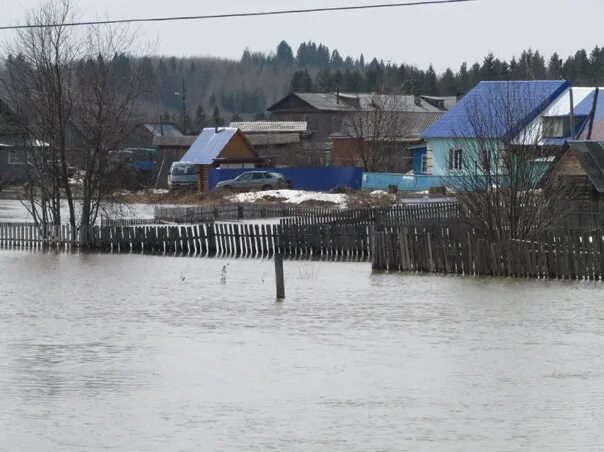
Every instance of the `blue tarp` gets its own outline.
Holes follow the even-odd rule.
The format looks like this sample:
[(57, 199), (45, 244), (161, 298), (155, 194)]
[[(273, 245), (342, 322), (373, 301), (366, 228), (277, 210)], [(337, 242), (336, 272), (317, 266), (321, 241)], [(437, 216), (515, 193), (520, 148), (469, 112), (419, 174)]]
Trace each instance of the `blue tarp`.
[[(326, 191), (340, 187), (347, 187), (353, 189), (360, 189), (362, 184), (362, 169), (353, 167), (312, 167), (310, 168), (257, 168), (253, 170), (260, 171), (272, 171), (280, 173), (291, 180), (294, 189), (318, 191)], [(252, 169), (210, 169), (208, 177), (209, 188), (213, 189), (219, 181), (232, 179), (245, 172)]]

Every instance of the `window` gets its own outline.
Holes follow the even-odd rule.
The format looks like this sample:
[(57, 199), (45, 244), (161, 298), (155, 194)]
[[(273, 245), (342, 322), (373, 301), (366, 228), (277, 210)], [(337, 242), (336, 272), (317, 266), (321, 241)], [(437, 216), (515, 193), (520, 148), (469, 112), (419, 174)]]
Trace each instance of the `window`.
[(426, 153), (421, 156), (421, 173), (423, 174), (427, 174), (428, 172), (428, 158), (427, 153)]
[(543, 120), (543, 136), (547, 138), (561, 138), (566, 136), (567, 129), (570, 129), (570, 124), (568, 124), (568, 127), (565, 127), (565, 122), (563, 117), (544, 117)]
[(253, 173), (253, 179), (256, 180), (260, 180), (264, 179), (264, 177), (263, 173)]
[(10, 149), (8, 152), (8, 164), (11, 165), (20, 165), (24, 164), (22, 152), (17, 150)]
[(252, 173), (244, 173), (237, 177), (237, 180), (242, 181), (244, 181), (251, 180), (252, 176)]
[(463, 161), (462, 154), (462, 149), (450, 149), (449, 152), (449, 160), (448, 164), (449, 170), (461, 170), (462, 168)]

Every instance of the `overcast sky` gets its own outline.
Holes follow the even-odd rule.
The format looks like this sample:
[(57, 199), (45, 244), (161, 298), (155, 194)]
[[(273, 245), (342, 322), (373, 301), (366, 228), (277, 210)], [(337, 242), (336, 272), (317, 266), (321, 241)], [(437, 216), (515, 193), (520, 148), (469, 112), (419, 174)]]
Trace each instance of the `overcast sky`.
[[(238, 59), (246, 47), (267, 52), (273, 50), (281, 39), (287, 40), (295, 50), (301, 41), (313, 40), (338, 49), (342, 55), (376, 57), (398, 63), (404, 62), (426, 68), (431, 62), (439, 73), (449, 66), (455, 69), (463, 62), (473, 63), (492, 51), (497, 57), (508, 59), (529, 47), (541, 50), (547, 57), (556, 50), (564, 57), (580, 48), (592, 49), (596, 45), (604, 45), (602, 22), (604, 15), (604, 0), (479, 0), (473, 3), (408, 7), (395, 9), (322, 13), (303, 15), (146, 24), (137, 26), (144, 40), (158, 42), (157, 49), (160, 54), (183, 56), (218, 56)], [(78, 5), (81, 19), (149, 17), (229, 13), (265, 10), (397, 2), (393, 0), (229, 0), (216, 1), (194, 0), (79, 0)], [(21, 22), (25, 10), (39, 4), (39, 0), (2, 0), (0, 23), (13, 25)], [(0, 31), (0, 41), (15, 32)]]

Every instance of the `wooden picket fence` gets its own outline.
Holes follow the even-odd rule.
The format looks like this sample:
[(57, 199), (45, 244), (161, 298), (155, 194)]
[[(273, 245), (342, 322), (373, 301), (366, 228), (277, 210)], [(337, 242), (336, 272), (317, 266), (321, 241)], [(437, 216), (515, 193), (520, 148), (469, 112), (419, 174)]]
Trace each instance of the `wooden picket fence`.
[(210, 206), (185, 206), (171, 207), (159, 206), (154, 208), (154, 218), (156, 222), (185, 223), (193, 224), (220, 221), (250, 220), (289, 217), (305, 217), (317, 215), (326, 215), (340, 210), (335, 208), (322, 208), (298, 206), (299, 205), (276, 204), (248, 203), (246, 204), (233, 204)]
[(5, 248), (34, 249), (39, 249), (44, 247), (61, 248), (71, 248), (77, 246), (77, 240), (74, 242), (71, 227), (68, 225), (41, 225), (37, 226), (32, 222), (0, 222), (0, 247)]
[(493, 242), (476, 235), (470, 230), (441, 227), (418, 228), (412, 227), (402, 228), (387, 228), (374, 234), (372, 265), (374, 269), (381, 270), (499, 276), (556, 278), (563, 279), (586, 279), (599, 280), (604, 277), (604, 236), (602, 230), (590, 231), (547, 231), (532, 240), (509, 240)]

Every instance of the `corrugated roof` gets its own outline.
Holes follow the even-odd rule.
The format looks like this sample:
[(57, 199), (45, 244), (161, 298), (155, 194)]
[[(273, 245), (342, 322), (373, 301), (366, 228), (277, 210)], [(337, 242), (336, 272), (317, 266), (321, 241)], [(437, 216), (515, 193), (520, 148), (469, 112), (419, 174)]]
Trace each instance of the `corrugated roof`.
[(604, 142), (590, 141), (569, 141), (569, 147), (573, 150), (591, 182), (599, 193), (604, 193)]
[(183, 136), (183, 134), (174, 124), (156, 123), (146, 123), (142, 125), (150, 132), (155, 136)]
[(215, 128), (205, 128), (190, 148), (181, 159), (181, 161), (202, 165), (211, 165), (225, 147), (237, 132), (237, 128), (219, 128), (217, 133)]
[(153, 141), (153, 146), (171, 147), (190, 147), (194, 143), (197, 138), (197, 136), (182, 135), (184, 136), (154, 136)]
[(417, 105), (415, 96), (411, 95), (398, 95), (367, 93), (293, 93), (267, 109), (270, 111), (289, 96), (293, 96), (297, 97), (317, 110), (336, 112), (372, 111), (378, 108), (388, 111), (431, 112), (441, 112), (441, 110), (425, 101), (417, 98)]
[(254, 146), (282, 145), (300, 143), (300, 135), (297, 133), (287, 133), (285, 134), (252, 134), (246, 136), (249, 142)]
[(541, 112), (568, 87), (568, 83), (564, 81), (497, 81), (495, 82), (481, 82), (441, 118), (434, 123), (421, 134), (422, 138), (474, 138), (478, 137), (510, 140)]
[(238, 128), (244, 133), (302, 133), (307, 131), (307, 121), (248, 121), (246, 122), (232, 122), (230, 125), (231, 128)]

